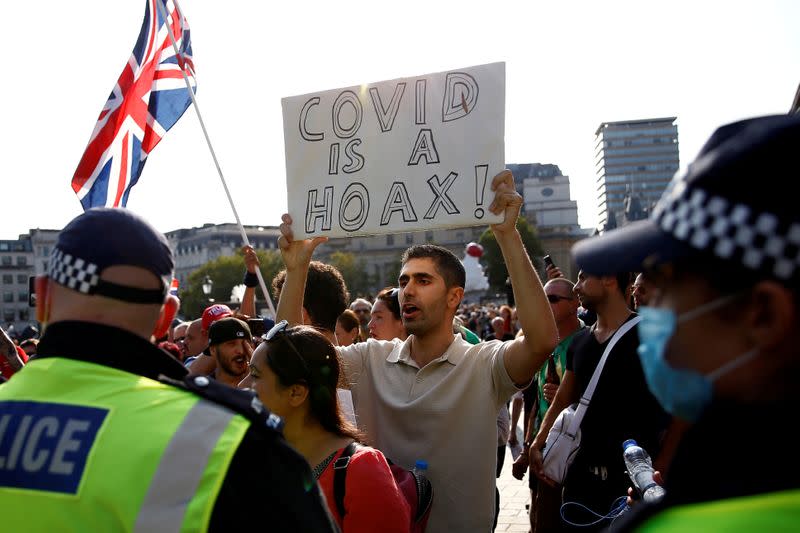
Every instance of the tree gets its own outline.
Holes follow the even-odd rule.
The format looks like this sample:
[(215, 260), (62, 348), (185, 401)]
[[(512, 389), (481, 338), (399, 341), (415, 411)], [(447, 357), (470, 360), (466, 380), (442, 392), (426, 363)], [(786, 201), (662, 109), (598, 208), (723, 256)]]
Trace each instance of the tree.
[(381, 288), (387, 286), (398, 287), (398, 281), (402, 267), (402, 263), (400, 259), (391, 262), (386, 268), (386, 279)]
[[(190, 274), (186, 283), (179, 291), (181, 302), (180, 315), (189, 318), (198, 318), (209, 304), (209, 299), (222, 303), (228, 303), (233, 287), (242, 283), (246, 268), (241, 250), (232, 256), (224, 256), (208, 262)], [(279, 252), (272, 250), (256, 250), (261, 264), (260, 268), (268, 290), (271, 290), (271, 279), (284, 267)], [(203, 293), (202, 286), (207, 275), (213, 282), (212, 292), (208, 297)], [(259, 301), (264, 301), (261, 289), (256, 288), (257, 308)]]
[(361, 259), (357, 259), (356, 255), (350, 252), (336, 251), (330, 255), (329, 264), (338, 269), (344, 279), (352, 299), (358, 295), (369, 293), (372, 287), (372, 277), (367, 273), (365, 260)]
[[(480, 237), (479, 242), (485, 249), (481, 261), (484, 265), (490, 286), (497, 291), (504, 290), (508, 272), (500, 248), (492, 231), (489, 227)], [(525, 218), (520, 216), (517, 220), (516, 227), (521, 236), (527, 252), (537, 270), (541, 269), (540, 259), (544, 254), (542, 247), (535, 228)]]

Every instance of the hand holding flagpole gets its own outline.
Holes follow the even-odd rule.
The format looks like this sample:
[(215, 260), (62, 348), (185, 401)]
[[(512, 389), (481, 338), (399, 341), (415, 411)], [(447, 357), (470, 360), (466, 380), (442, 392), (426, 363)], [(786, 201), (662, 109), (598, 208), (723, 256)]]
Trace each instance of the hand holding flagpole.
[[(235, 218), (245, 245), (250, 246), (249, 240), (239, 217), (220, 166), (208, 134), (190, 81), (184, 69), (180, 68), (184, 80), (198, 118), (203, 133), (219, 176)], [(256, 273), (260, 286), (274, 319), (276, 313), (260, 269), (256, 269)], [(180, 53), (178, 49), (177, 43), (170, 28), (168, 32), (176, 57), (180, 59)], [(157, 1), (161, 15), (165, 21), (169, 20), (168, 14), (162, 0)], [(177, 13), (181, 20), (183, 19), (182, 12), (178, 4), (177, 0), (173, 0)], [(169, 24), (164, 25), (169, 29)]]

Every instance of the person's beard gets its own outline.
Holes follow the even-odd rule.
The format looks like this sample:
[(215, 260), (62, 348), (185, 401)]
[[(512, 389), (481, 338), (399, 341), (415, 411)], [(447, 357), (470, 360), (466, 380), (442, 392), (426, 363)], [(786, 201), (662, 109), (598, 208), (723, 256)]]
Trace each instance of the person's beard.
[(579, 298), (582, 307), (587, 310), (592, 312), (596, 312), (597, 302), (596, 300), (589, 297), (583, 294), (582, 298)]
[(237, 370), (236, 365), (232, 360), (238, 357), (238, 356), (228, 358), (218, 357), (218, 363), (221, 369), (226, 373), (231, 376), (243, 376), (246, 372), (246, 366), (244, 367), (244, 371)]

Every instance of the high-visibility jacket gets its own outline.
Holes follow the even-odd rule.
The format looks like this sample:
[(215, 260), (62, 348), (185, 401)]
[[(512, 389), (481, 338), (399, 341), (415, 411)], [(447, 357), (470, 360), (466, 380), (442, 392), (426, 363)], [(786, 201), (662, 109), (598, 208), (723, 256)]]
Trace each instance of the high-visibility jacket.
[(0, 528), (5, 531), (202, 531), (207, 528), (214, 504), (234, 453), (251, 423), (243, 416), (182, 389), (144, 377), (105, 366), (64, 358), (43, 358), (28, 365), (0, 389)]
[(800, 490), (785, 491), (679, 506), (667, 509), (649, 519), (638, 527), (636, 531), (650, 533), (764, 532), (782, 532), (797, 531), (800, 526)]

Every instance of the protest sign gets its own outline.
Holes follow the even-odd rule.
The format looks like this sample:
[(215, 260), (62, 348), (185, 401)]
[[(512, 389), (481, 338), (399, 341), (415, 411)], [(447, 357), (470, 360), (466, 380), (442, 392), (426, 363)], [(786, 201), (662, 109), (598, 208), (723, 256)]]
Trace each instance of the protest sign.
[(288, 207), (296, 239), (320, 235), (335, 237), (415, 231), (490, 224), (503, 220), (487, 211), (494, 195), (490, 188), (492, 179), (504, 165), (505, 63), (495, 63), (450, 71), (332, 90), (282, 99), (286, 160)]

